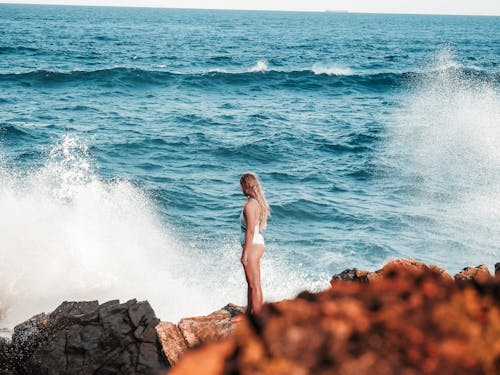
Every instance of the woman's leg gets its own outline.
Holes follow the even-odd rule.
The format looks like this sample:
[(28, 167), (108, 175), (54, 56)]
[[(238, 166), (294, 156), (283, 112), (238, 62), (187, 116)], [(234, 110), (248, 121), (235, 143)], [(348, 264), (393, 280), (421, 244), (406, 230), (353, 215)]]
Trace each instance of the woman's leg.
[(252, 245), (248, 251), (248, 258), (247, 265), (244, 266), (245, 274), (248, 286), (248, 292), (247, 296), (248, 300), (247, 313), (256, 314), (260, 312), (262, 306), (263, 300), (260, 278), (260, 259), (264, 252), (264, 245), (256, 244), (258, 245)]

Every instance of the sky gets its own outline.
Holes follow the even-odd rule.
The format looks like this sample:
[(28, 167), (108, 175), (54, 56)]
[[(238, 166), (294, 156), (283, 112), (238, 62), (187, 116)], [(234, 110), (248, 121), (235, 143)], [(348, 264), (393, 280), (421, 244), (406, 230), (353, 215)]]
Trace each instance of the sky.
[(95, 5), (161, 7), (178, 8), (225, 9), (285, 10), (300, 11), (313, 11), (336, 10), (355, 12), (382, 13), (411, 13), (434, 14), (500, 15), (500, 0), (309, 0), (303, 1), (281, 0), (204, 0), (119, 0), (46, 0), (36, 1), (10, 0), (4, 1), (0, 0), (0, 3), (62, 4), (77, 5)]

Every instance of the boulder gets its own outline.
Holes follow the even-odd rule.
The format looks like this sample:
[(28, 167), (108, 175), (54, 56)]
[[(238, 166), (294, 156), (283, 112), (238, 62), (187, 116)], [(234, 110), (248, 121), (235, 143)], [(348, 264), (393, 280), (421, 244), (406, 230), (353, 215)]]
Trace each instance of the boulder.
[(465, 268), (457, 274), (454, 277), (456, 281), (471, 281), (471, 280), (482, 283), (486, 282), (492, 278), (487, 266), (485, 265), (480, 265), (476, 267), (467, 267)]
[(235, 305), (229, 304), (223, 308), (208, 315), (181, 319), (179, 323), (175, 324), (168, 322), (161, 322), (156, 328), (157, 333), (168, 361), (172, 365), (176, 364), (179, 359), (188, 349), (196, 347), (203, 343), (212, 342), (227, 336), (231, 333), (233, 325), (231, 318), (243, 313), (243, 308)]
[(123, 374), (156, 374), (159, 369), (166, 368), (168, 365), (161, 351), (161, 347), (156, 335), (155, 328), (159, 321), (148, 302), (138, 302), (134, 299), (122, 304), (115, 300), (99, 305), (97, 301), (83, 302), (64, 302), (50, 314), (39, 314), (15, 327), (11, 342), (9, 345), (8, 368), (16, 373), (29, 374), (85, 374), (89, 373), (102, 374), (118, 373)]
[(371, 273), (368, 271), (361, 271), (356, 268), (351, 268), (353, 269), (347, 269), (338, 274), (333, 275), (333, 276), (331, 280), (332, 287), (335, 282), (340, 281), (354, 281), (363, 283), (367, 283), (369, 282), (368, 275)]
[(368, 374), (372, 375), (421, 374), (478, 374), (495, 375), (500, 373), (500, 299), (500, 280), (490, 280), (485, 283), (455, 283), (437, 267), (422, 266), (405, 261), (393, 263), (369, 283), (335, 283), (334, 287), (319, 293), (302, 292), (296, 299), (265, 304), (259, 316), (243, 319), (231, 335), (215, 343), (206, 344), (185, 354), (168, 375), (219, 375), (223, 374), (262, 375), (317, 375), (338, 374), (349, 375)]
[(333, 288), (337, 282), (348, 281), (352, 281), (362, 283), (368, 283), (373, 281), (382, 277), (390, 277), (392, 273), (402, 271), (406, 274), (412, 275), (413, 274), (418, 274), (430, 270), (440, 275), (445, 281), (452, 281), (453, 279), (449, 273), (443, 269), (435, 265), (428, 265), (422, 262), (417, 261), (412, 258), (407, 259), (396, 259), (386, 264), (380, 269), (374, 272), (355, 269), (347, 269), (338, 274), (335, 274), (332, 278), (330, 282)]

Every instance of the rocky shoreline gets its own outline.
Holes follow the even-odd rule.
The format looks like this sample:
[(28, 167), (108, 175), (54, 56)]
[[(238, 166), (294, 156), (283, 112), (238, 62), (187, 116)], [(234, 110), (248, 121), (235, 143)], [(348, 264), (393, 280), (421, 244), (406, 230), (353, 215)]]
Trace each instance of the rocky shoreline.
[(0, 338), (0, 374), (204, 374), (208, 375), (225, 374), (387, 374), (500, 374), (500, 262), (495, 265), (496, 276), (491, 274), (486, 266), (468, 267), (453, 277), (441, 268), (412, 260), (398, 259), (373, 272), (351, 269), (332, 276), (330, 289), (317, 293), (303, 292), (297, 298), (266, 304), (261, 314), (251, 319), (243, 318), (239, 324), (233, 323), (232, 317), (242, 313), (243, 308), (231, 304), (207, 316), (181, 319), (180, 323), (160, 322), (148, 302), (129, 301), (122, 303), (116, 300), (100, 304), (96, 301), (84, 302), (64, 302), (50, 314), (41, 313), (16, 326), (11, 340)]

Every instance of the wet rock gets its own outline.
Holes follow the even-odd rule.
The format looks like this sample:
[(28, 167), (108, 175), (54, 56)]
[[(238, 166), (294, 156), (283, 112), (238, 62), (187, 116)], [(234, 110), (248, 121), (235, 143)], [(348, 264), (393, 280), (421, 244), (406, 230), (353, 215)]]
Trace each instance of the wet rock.
[(454, 283), (452, 278), (441, 269), (404, 260), (386, 265), (369, 283), (335, 282), (334, 287), (319, 293), (302, 293), (298, 298), (264, 305), (262, 313), (250, 320), (244, 319), (232, 334), (218, 342), (206, 345), (186, 353), (168, 375), (206, 374), (285, 375), (368, 374), (372, 375), (421, 374), (480, 374), (495, 375), (500, 373), (500, 281), (491, 279), (485, 283)]
[(476, 267), (467, 267), (465, 268), (457, 274), (454, 277), (456, 281), (469, 281), (473, 280), (477, 282), (484, 283), (491, 279), (492, 277), (486, 265), (480, 265)]
[(184, 352), (203, 343), (215, 341), (230, 334), (233, 326), (231, 318), (239, 314), (243, 313), (243, 308), (231, 304), (207, 316), (194, 317), (182, 319), (177, 325), (169, 322), (162, 322), (156, 326), (156, 330), (166, 356), (170, 364), (175, 365)]
[(168, 366), (155, 332), (155, 327), (159, 322), (148, 302), (137, 302), (135, 299), (122, 304), (115, 300), (99, 305), (97, 301), (85, 302), (65, 302), (49, 314), (40, 314), (15, 327), (12, 341), (9, 345), (8, 364), (9, 371), (22, 374), (85, 374), (89, 373), (104, 374), (118, 373), (123, 374), (156, 374), (158, 370)]

